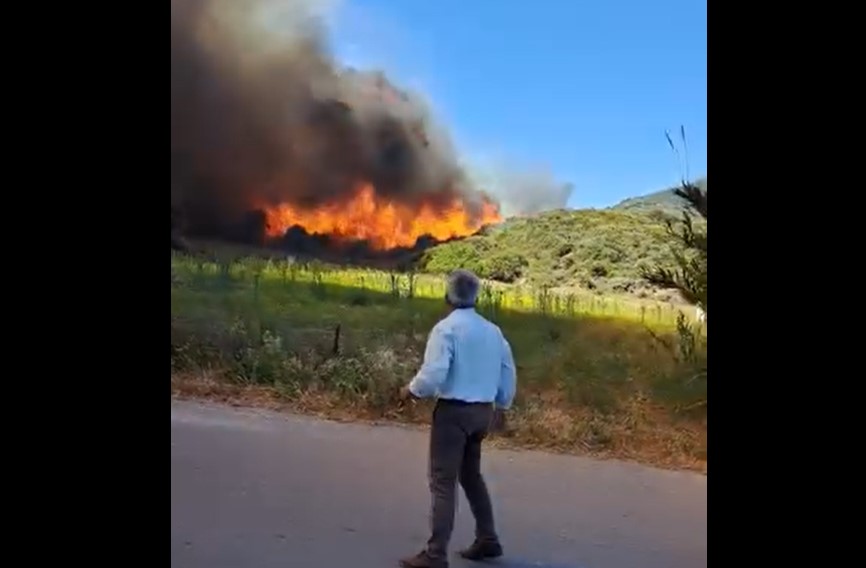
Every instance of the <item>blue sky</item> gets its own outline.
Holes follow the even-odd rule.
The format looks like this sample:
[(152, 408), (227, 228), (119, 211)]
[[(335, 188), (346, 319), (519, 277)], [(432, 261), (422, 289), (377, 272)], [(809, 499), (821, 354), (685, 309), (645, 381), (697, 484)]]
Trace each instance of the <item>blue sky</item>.
[(682, 170), (664, 138), (665, 129), (678, 134), (681, 123), (685, 127), (689, 149), (689, 172), (692, 178), (707, 174), (707, 41), (705, 0), (536, 0), (530, 3), (513, 0), (343, 0), (332, 26), (333, 46), (338, 58), (355, 66), (381, 66), (400, 83), (427, 94), (439, 119), (446, 123), (461, 153), (470, 163), (505, 162), (528, 168), (546, 168), (559, 180), (576, 186), (569, 205), (577, 207), (605, 207), (625, 198), (670, 186), (678, 181)]

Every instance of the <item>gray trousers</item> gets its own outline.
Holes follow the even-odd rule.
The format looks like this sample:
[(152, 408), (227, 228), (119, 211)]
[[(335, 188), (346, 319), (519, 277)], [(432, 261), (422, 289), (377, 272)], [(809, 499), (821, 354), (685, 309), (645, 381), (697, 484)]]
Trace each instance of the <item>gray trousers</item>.
[(429, 478), (432, 501), (432, 532), (427, 549), (430, 556), (445, 557), (453, 529), (456, 510), (456, 486), (458, 479), (464, 491), (476, 522), (476, 540), (496, 542), (498, 538), (495, 531), (491, 500), (480, 470), (481, 450), (482, 442), (488, 433), (493, 415), (493, 405), (464, 403), (457, 401), (439, 400), (436, 405), (433, 415), (430, 439)]

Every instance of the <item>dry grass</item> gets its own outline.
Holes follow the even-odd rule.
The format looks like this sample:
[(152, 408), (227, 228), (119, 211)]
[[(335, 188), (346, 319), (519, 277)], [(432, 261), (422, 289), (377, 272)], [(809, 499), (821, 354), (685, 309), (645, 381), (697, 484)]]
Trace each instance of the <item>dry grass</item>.
[[(664, 409), (654, 409), (643, 400), (637, 399), (631, 402), (628, 418), (610, 419), (585, 411), (577, 413), (569, 412), (551, 400), (546, 403), (539, 399), (522, 408), (509, 412), (504, 430), (494, 433), (489, 440), (490, 445), (496, 447), (538, 449), (591, 456), (602, 459), (623, 459), (670, 469), (680, 469), (707, 473), (706, 454), (702, 459), (695, 456), (694, 448), (706, 447), (706, 428), (672, 423)], [(171, 378), (172, 396), (179, 399), (205, 400), (237, 407), (248, 407), (303, 414), (336, 421), (427, 425), (431, 406), (429, 402), (411, 402), (398, 404), (384, 413), (371, 412), (367, 406), (347, 404), (332, 392), (309, 390), (290, 397), (276, 388), (268, 386), (242, 385), (227, 380), (215, 371), (174, 373)]]

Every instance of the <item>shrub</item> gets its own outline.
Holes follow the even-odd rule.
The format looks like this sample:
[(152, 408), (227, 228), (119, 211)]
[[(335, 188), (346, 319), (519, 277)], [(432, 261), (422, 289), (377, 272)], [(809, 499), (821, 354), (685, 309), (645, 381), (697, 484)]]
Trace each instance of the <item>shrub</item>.
[(495, 255), (481, 263), (479, 272), (479, 276), (490, 279), (506, 283), (510, 283), (514, 282), (521, 277), (523, 271), (528, 264), (527, 260), (522, 255), (511, 253), (504, 253)]

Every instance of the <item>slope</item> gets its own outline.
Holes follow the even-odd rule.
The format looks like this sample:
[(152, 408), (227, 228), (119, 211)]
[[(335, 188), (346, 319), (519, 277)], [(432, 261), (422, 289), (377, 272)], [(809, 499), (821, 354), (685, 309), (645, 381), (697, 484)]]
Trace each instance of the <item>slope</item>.
[[(678, 245), (666, 233), (665, 220), (680, 218), (685, 203), (670, 188), (644, 196), (628, 199), (608, 209), (600, 210), (557, 210), (526, 217), (513, 218), (500, 225), (487, 228), (473, 237), (440, 245), (428, 250), (421, 259), (420, 267), (427, 272), (445, 273), (457, 267), (466, 267), (486, 278), (507, 283), (527, 283), (535, 286), (578, 287), (605, 291), (645, 293), (648, 288), (640, 277), (641, 266), (672, 263), (672, 248)], [(696, 182), (706, 190), (706, 178)]]
[[(673, 187), (646, 195), (626, 199), (615, 205), (610, 209), (621, 210), (625, 210), (639, 212), (648, 212), (654, 210), (660, 211), (679, 217), (681, 212), (686, 205), (686, 201), (674, 194), (674, 188)], [(694, 183), (705, 192), (707, 191), (707, 178), (703, 177)]]
[(639, 277), (641, 264), (668, 263), (672, 260), (670, 249), (671, 245), (662, 220), (648, 214), (609, 210), (559, 210), (523, 218), (516, 218), (470, 238), (441, 245), (427, 251), (420, 263), (424, 270), (436, 273), (445, 273), (457, 267), (464, 267), (475, 271), (483, 277), (503, 282), (523, 282), (537, 286), (605, 288), (626, 292), (644, 288)]

